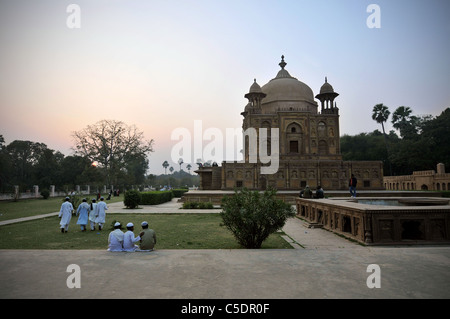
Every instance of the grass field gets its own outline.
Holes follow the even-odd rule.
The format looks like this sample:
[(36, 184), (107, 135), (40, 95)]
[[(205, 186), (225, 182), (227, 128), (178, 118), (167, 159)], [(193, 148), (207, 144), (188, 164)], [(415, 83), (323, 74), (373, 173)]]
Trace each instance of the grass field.
[[(54, 212), (59, 212), (62, 203), (64, 198), (62, 197), (53, 197), (55, 198), (43, 199), (21, 199), (17, 202), (11, 201), (0, 201), (0, 221), (19, 218), (51, 213)], [(111, 197), (111, 200), (106, 201), (107, 203), (111, 203), (123, 201), (123, 195), (116, 197)], [(86, 197), (90, 203), (90, 199), (95, 197), (95, 195), (91, 195)]]
[[(76, 224), (78, 218), (73, 216), (70, 223), (69, 232), (64, 234), (60, 232), (59, 218), (56, 216), (0, 226), (0, 249), (107, 249), (107, 241), (111, 228), (111, 223), (115, 220), (120, 221), (122, 225), (132, 222), (135, 226), (135, 236), (141, 231), (141, 222), (146, 220), (155, 231), (157, 236), (157, 242), (156, 249), (237, 249), (241, 248), (230, 232), (221, 224), (222, 220), (219, 214), (215, 213), (190, 214), (177, 213), (171, 214), (107, 214), (106, 224), (103, 230), (81, 232), (80, 226)], [(60, 197), (46, 200), (39, 199), (0, 203), (1, 220), (12, 219), (59, 211), (62, 201)], [(271, 235), (262, 245), (262, 249), (291, 249), (292, 247), (281, 237), (282, 233), (277, 233)], [(123, 199), (115, 198), (116, 202)]]

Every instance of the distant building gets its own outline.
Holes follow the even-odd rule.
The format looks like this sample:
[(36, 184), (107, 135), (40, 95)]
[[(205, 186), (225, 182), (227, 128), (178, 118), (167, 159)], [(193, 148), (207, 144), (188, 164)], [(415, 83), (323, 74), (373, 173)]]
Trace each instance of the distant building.
[(246, 137), (244, 158), (243, 162), (222, 162), (221, 166), (200, 167), (196, 172), (200, 175), (200, 190), (230, 190), (241, 187), (252, 189), (265, 189), (270, 186), (280, 190), (298, 190), (308, 185), (312, 188), (320, 185), (326, 190), (341, 190), (348, 189), (348, 181), (352, 173), (358, 178), (357, 188), (363, 190), (383, 189), (383, 165), (381, 161), (343, 161), (340, 148), (339, 110), (334, 100), (338, 95), (325, 77), (325, 82), (320, 89), (320, 93), (315, 96), (320, 102), (320, 108), (314, 97), (312, 89), (306, 84), (291, 76), (285, 68), (286, 64), (283, 57), (279, 64), (281, 68), (275, 77), (261, 88), (255, 80), (245, 97), (249, 100), (242, 113), (243, 119), (242, 127), (244, 132), (250, 128), (257, 128), (257, 141), (261, 139), (259, 128), (268, 128), (265, 141), (267, 146), (267, 155), (271, 155), (271, 128), (278, 128), (279, 136), (279, 160), (278, 171), (273, 174), (261, 174), (261, 168), (269, 164), (252, 161), (249, 155), (249, 149), (256, 146), (258, 155), (260, 152), (259, 145), (249, 145), (250, 138)]
[(387, 176), (383, 178), (383, 182), (386, 190), (430, 190), (435, 191), (446, 190), (450, 190), (450, 173), (445, 173), (445, 166), (442, 162), (437, 165), (437, 172), (433, 170), (418, 171), (414, 171), (412, 175), (392, 176)]

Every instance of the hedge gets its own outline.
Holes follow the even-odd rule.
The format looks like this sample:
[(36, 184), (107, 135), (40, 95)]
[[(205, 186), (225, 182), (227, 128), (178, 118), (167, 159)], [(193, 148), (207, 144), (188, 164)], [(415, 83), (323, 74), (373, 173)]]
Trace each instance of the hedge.
[(143, 205), (154, 205), (159, 204), (170, 201), (174, 197), (172, 191), (151, 191), (149, 192), (142, 192), (141, 194), (142, 196), (140, 204)]
[(184, 202), (182, 206), (184, 210), (185, 209), (213, 209), (214, 207), (212, 203), (210, 202), (192, 202), (186, 201), (188, 202)]
[(172, 189), (172, 190), (174, 197), (178, 198), (182, 197), (184, 193), (188, 191), (188, 189)]

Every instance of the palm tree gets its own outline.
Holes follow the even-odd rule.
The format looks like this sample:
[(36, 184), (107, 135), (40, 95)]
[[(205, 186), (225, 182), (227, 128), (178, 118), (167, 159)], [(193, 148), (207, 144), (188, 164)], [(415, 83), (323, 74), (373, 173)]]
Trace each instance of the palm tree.
[(415, 116), (411, 116), (412, 111), (409, 107), (401, 106), (396, 109), (392, 115), (392, 121), (393, 127), (399, 130), (402, 138), (406, 136), (412, 136), (408, 133), (417, 133), (417, 129), (416, 127), (418, 118)]
[(387, 137), (385, 133), (384, 123), (388, 120), (390, 113), (387, 106), (386, 106), (381, 103), (382, 104), (378, 104), (373, 107), (372, 119), (381, 124), (384, 137), (387, 154), (387, 159), (389, 163), (390, 170), (390, 174), (392, 177), (392, 171), (391, 164), (389, 158), (389, 152), (387, 140)]
[(170, 172), (172, 173), (174, 170), (175, 169), (171, 166), (169, 169)]
[(167, 167), (169, 167), (169, 163), (166, 161), (164, 161), (162, 165), (164, 167), (165, 171), (165, 175), (167, 175)]
[(192, 168), (191, 164), (189, 164), (185, 167), (188, 169), (190, 175), (190, 169)]
[(178, 163), (180, 166), (180, 173), (181, 171), (181, 166), (184, 162), (182, 158), (179, 158)]

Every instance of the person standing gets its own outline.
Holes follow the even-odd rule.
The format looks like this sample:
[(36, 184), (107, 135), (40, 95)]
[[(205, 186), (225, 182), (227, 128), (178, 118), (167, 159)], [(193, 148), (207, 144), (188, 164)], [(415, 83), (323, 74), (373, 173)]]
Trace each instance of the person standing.
[(88, 217), (90, 209), (90, 205), (86, 203), (88, 202), (87, 201), (85, 197), (82, 201), (82, 203), (78, 206), (77, 211), (77, 216), (79, 213), (79, 217), (77, 223), (78, 224), (81, 226), (81, 230), (84, 231), (86, 231), (86, 226), (88, 222)]
[(114, 231), (113, 231), (109, 234), (108, 241), (108, 251), (115, 251), (113, 252), (119, 251), (123, 251), (124, 235), (124, 234), (120, 228), (121, 228), (121, 224), (117, 221), (114, 225)]
[(91, 202), (90, 207), (89, 219), (91, 231), (93, 231), (95, 230), (96, 210), (97, 203), (95, 198), (93, 198)]
[(141, 223), (142, 229), (143, 229), (139, 236), (141, 237), (140, 245), (140, 249), (143, 250), (153, 250), (154, 247), (156, 243), (156, 235), (154, 230), (148, 228), (148, 222), (145, 221)]
[(349, 181), (349, 189), (351, 196), (352, 197), (356, 198), (356, 192), (357, 180), (353, 173), (352, 175), (351, 173), (351, 177)]
[(124, 251), (130, 252), (134, 252), (135, 250), (140, 248), (134, 244), (142, 239), (141, 238), (140, 236), (134, 237), (134, 227), (133, 223), (128, 223), (127, 226), (127, 231), (124, 235), (124, 241), (123, 245)]
[(101, 197), (99, 202), (96, 207), (96, 216), (95, 223), (98, 224), (99, 230), (102, 230), (103, 225), (105, 224), (106, 210), (108, 210), (108, 208), (105, 202), (104, 201), (104, 197)]
[(65, 200), (61, 206), (61, 208), (58, 216), (61, 218), (60, 224), (61, 232), (62, 233), (67, 233), (73, 210), (73, 206), (71, 202), (69, 197), (66, 197)]

